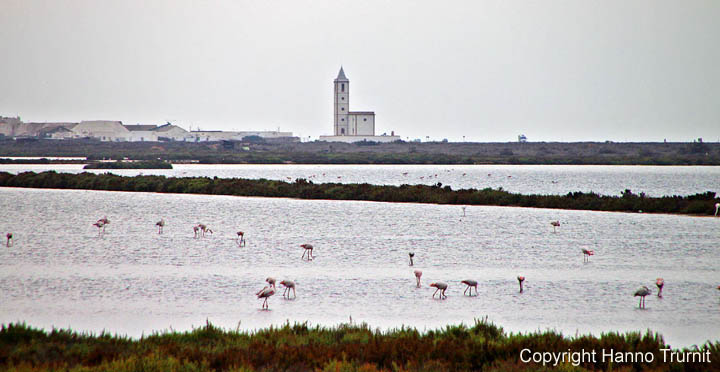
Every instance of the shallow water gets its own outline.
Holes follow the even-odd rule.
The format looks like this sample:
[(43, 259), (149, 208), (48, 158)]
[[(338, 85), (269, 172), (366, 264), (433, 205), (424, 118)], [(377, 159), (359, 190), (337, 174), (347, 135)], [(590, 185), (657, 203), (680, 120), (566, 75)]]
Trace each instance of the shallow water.
[[(38, 327), (71, 327), (77, 330), (116, 332), (135, 336), (169, 328), (181, 330), (203, 325), (206, 319), (222, 327), (250, 329), (297, 320), (330, 326), (350, 319), (385, 329), (407, 325), (427, 329), (486, 317), (509, 331), (559, 330), (566, 334), (650, 329), (661, 332), (674, 348), (718, 339), (720, 329), (720, 269), (720, 218), (473, 206), (467, 208), (465, 218), (459, 206), (113, 192), (0, 188), (0, 232), (13, 231), (15, 246), (0, 249), (0, 323), (23, 321)], [(297, 300), (284, 300), (281, 291), (269, 299), (270, 311), (261, 311), (261, 301), (254, 297), (268, 276), (297, 281)], [(654, 282), (657, 277), (665, 278), (664, 298), (649, 296), (646, 310), (639, 310), (633, 294), (638, 285), (646, 285), (656, 292)], [(447, 301), (432, 299), (431, 281), (448, 281)], [(479, 297), (464, 297), (461, 279), (478, 280)], [(216, 232), (202, 239), (193, 239), (192, 226), (200, 221)], [(302, 242), (315, 245), (315, 261), (302, 261)], [(103, 238), (92, 224), (103, 215), (111, 221)], [(234, 239), (237, 230), (246, 232), (247, 247), (238, 247)], [(581, 246), (596, 250), (589, 263), (583, 263)], [(413, 269), (423, 269), (422, 288), (416, 290)], [(166, 220), (165, 233), (159, 236), (154, 223), (162, 217)], [(526, 276), (525, 293), (518, 293), (517, 274)], [(415, 267), (408, 267), (408, 251), (415, 252)], [(555, 234), (549, 222), (557, 218), (562, 224)]]
[[(562, 165), (277, 165), (228, 165), (180, 164), (169, 170), (110, 170), (114, 174), (125, 175), (149, 174), (182, 177), (205, 177), (265, 179), (292, 181), (298, 178), (305, 178), (317, 183), (364, 183), (390, 185), (413, 184), (433, 185), (439, 183), (456, 188), (499, 188), (524, 194), (564, 194), (577, 191), (594, 192), (605, 195), (618, 195), (627, 188), (637, 194), (643, 192), (650, 196), (679, 195), (690, 195), (709, 191), (720, 192), (720, 166), (634, 166)], [(83, 172), (82, 165), (0, 165), (0, 171), (12, 172), (55, 170), (59, 172), (76, 173)], [(97, 173), (105, 173), (109, 170), (86, 170)]]

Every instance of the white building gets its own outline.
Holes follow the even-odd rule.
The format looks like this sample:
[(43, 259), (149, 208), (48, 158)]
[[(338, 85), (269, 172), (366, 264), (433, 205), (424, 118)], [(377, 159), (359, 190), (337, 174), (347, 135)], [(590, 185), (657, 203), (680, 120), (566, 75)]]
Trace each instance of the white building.
[(128, 129), (123, 126), (121, 121), (92, 120), (94, 121), (83, 121), (71, 128), (74, 138), (81, 138), (86, 137), (95, 138), (104, 141), (127, 141), (130, 136)]
[(347, 142), (369, 141), (382, 142), (392, 142), (401, 139), (393, 133), (389, 136), (385, 135), (379, 136), (375, 136), (375, 113), (371, 111), (358, 111), (354, 112), (350, 111), (349, 102), (349, 91), (350, 93), (349, 80), (345, 75), (342, 66), (338, 75), (334, 82), (334, 132), (333, 136), (320, 136), (320, 141)]
[(135, 125), (123, 125), (129, 132), (126, 138), (126, 140), (131, 142), (158, 141), (158, 136), (156, 131), (154, 130), (158, 127), (155, 125), (142, 125), (139, 124)]
[(190, 136), (189, 132), (178, 126), (169, 123), (159, 126), (154, 129), (155, 133), (157, 134), (158, 140), (183, 141), (190, 140)]

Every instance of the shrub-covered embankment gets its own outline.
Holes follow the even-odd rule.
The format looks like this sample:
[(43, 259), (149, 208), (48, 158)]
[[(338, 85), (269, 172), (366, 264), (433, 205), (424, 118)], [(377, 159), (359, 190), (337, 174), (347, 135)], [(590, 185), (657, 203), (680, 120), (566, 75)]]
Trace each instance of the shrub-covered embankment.
[[(50, 332), (18, 324), (3, 325), (0, 331), (0, 371), (46, 371), (61, 370), (84, 371), (380, 371), (524, 371), (553, 370), (554, 360), (543, 368), (542, 363), (526, 362), (533, 352), (596, 352), (595, 358), (586, 357), (574, 365), (572, 360), (559, 363), (556, 369), (566, 371), (720, 371), (720, 342), (707, 343), (699, 348), (673, 350), (685, 356), (691, 355), (695, 361), (670, 362), (668, 347), (659, 335), (652, 333), (607, 333), (599, 337), (589, 336), (566, 337), (553, 331), (527, 334), (507, 334), (499, 327), (484, 321), (476, 321), (472, 327), (460, 325), (423, 333), (411, 328), (402, 328), (384, 332), (372, 329), (365, 325), (341, 325), (331, 328), (309, 327), (305, 323), (260, 330), (253, 333), (218, 329), (210, 324), (190, 332), (165, 332), (134, 339), (106, 334), (92, 335), (54, 329)], [(602, 353), (624, 353), (621, 360), (614, 360)], [(634, 355), (635, 363), (629, 362), (628, 355)]]
[(454, 190), (439, 183), (433, 186), (419, 185), (383, 186), (364, 184), (313, 183), (304, 179), (298, 179), (291, 183), (272, 180), (226, 179), (202, 177), (187, 177), (181, 178), (158, 176), (121, 176), (110, 174), (94, 174), (90, 173), (70, 174), (51, 171), (39, 173), (26, 172), (15, 175), (0, 171), (0, 186), (17, 187), (157, 192), (164, 193), (187, 193), (244, 196), (281, 197), (308, 199), (353, 200), (391, 202), (406, 202), (469, 205), (489, 205), (584, 210), (682, 214), (711, 215), (716, 211), (714, 205), (720, 201), (714, 192), (685, 196), (649, 197), (626, 190), (619, 196), (607, 196), (590, 193), (575, 192), (564, 195), (525, 195), (512, 193), (499, 189), (468, 189)]

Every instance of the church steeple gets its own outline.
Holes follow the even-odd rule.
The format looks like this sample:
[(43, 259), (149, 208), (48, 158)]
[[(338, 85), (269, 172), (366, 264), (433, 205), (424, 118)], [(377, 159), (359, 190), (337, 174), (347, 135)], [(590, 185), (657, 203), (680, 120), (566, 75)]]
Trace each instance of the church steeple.
[(349, 81), (345, 75), (342, 65), (337, 77), (334, 81), (334, 136), (343, 136), (350, 135), (349, 119)]
[(337, 77), (335, 80), (335, 82), (343, 81), (345, 82), (349, 81), (345, 75), (342, 65), (337, 76)]

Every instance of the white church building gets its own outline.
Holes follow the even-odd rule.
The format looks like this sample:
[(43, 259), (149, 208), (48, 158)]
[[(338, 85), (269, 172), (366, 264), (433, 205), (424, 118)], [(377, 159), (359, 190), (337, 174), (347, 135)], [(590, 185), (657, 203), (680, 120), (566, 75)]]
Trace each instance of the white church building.
[(337, 77), (334, 81), (334, 132), (332, 136), (320, 136), (319, 141), (340, 142), (357, 142), (361, 141), (392, 142), (400, 139), (400, 136), (395, 136), (394, 132), (389, 135), (375, 136), (375, 113), (371, 111), (350, 111), (349, 102), (349, 96), (350, 84), (341, 66)]

